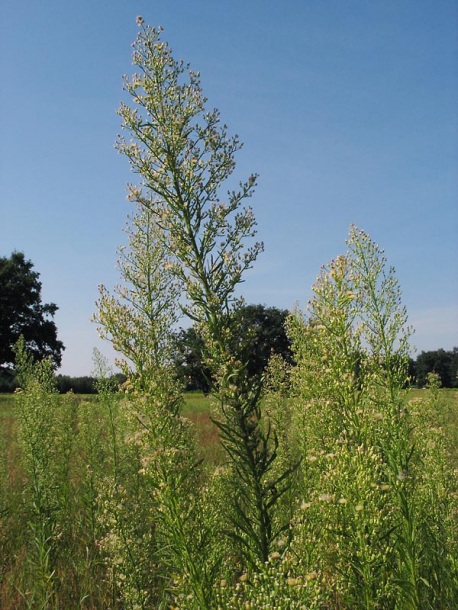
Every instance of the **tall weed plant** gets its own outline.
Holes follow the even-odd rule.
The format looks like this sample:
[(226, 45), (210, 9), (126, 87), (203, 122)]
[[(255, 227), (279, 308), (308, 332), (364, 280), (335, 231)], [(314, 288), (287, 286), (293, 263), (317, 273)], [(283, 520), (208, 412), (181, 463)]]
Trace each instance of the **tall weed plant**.
[[(432, 458), (430, 446), (437, 447), (437, 431), (431, 426), (418, 426), (404, 397), (407, 376), (409, 327), (393, 269), (387, 269), (384, 254), (363, 231), (351, 227), (347, 253), (324, 267), (314, 287), (315, 295), (310, 302), (307, 317), (295, 311), (289, 324), (294, 343), (297, 365), (292, 374), (294, 431), (292, 441), (298, 443), (302, 453), (302, 482), (306, 515), (299, 525), (299, 539), (306, 541), (318, 531), (317, 550), (320, 572), (325, 574), (336, 605), (355, 608), (434, 608), (431, 580), (445, 577), (431, 546), (421, 539), (425, 520), (437, 519), (437, 511), (444, 509), (441, 519), (449, 518), (446, 505), (420, 500), (426, 490), (419, 471), (429, 462), (428, 493), (438, 486), (442, 489), (447, 480), (440, 452)], [(446, 594), (442, 601), (445, 607), (453, 602)], [(450, 540), (445, 546), (451, 550), (455, 544)]]
[(71, 529), (70, 511), (71, 485), (69, 474), (76, 420), (75, 405), (70, 395), (62, 402), (56, 391), (51, 363), (47, 360), (35, 363), (27, 353), (22, 338), (16, 346), (16, 362), (21, 384), (16, 403), (19, 441), (25, 479), (23, 490), (23, 512), (28, 525), (23, 543), (26, 552), (23, 579), (18, 586), (28, 608), (52, 608), (59, 583), (59, 561), (66, 551)]
[[(125, 81), (125, 89), (131, 95), (134, 107), (122, 104), (119, 113), (131, 139), (119, 138), (118, 149), (128, 157), (133, 171), (141, 175), (143, 184), (130, 187), (130, 199), (143, 208), (153, 221), (156, 240), (166, 256), (168, 273), (183, 291), (184, 299), (178, 303), (182, 313), (199, 326), (205, 339), (203, 357), (215, 380), (211, 391), (219, 408), (214, 420), (231, 467), (233, 484), (225, 500), (232, 506), (226, 531), (238, 548), (238, 559), (241, 565), (266, 561), (273, 544), (287, 524), (276, 526), (274, 516), (277, 501), (288, 487), (289, 469), (272, 478), (279, 438), (269, 423), (263, 425), (260, 384), (246, 373), (247, 363), (241, 360), (235, 343), (234, 310), (241, 305), (235, 293), (245, 273), (250, 268), (263, 248), (261, 243), (253, 242), (256, 223), (251, 209), (243, 202), (252, 195), (257, 176), (252, 175), (236, 189), (224, 192), (224, 185), (231, 177), (235, 168), (235, 156), (241, 147), (238, 137), (229, 135), (216, 110), (208, 111), (198, 75), (181, 62), (175, 60), (167, 43), (162, 41), (160, 30), (149, 27), (139, 18), (140, 32), (134, 45), (133, 62), (139, 71)], [(276, 485), (277, 495), (268, 491)], [(138, 259), (138, 250), (134, 248), (134, 258)]]

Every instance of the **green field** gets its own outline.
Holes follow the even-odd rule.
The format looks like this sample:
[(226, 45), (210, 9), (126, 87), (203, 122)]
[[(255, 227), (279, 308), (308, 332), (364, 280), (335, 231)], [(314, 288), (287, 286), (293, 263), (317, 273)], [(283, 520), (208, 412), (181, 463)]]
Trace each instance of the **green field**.
[[(218, 441), (215, 427), (211, 420), (212, 405), (211, 398), (199, 392), (191, 392), (184, 394), (185, 402), (182, 414), (194, 423), (201, 447), (208, 449), (212, 454)], [(440, 402), (441, 406), (438, 417), (442, 424), (447, 437), (448, 437), (451, 454), (451, 466), (458, 467), (458, 390), (452, 389), (440, 389)], [(12, 394), (0, 394), (0, 418), (13, 417), (15, 400)], [(418, 389), (411, 389), (406, 392), (406, 399), (423, 398), (426, 390)], [(75, 397), (79, 402), (97, 400), (95, 395), (79, 395)]]
[[(224, 454), (218, 440), (218, 432), (211, 419), (212, 413), (212, 402), (210, 397), (198, 392), (190, 392), (185, 394), (184, 399), (183, 415), (193, 423), (198, 441), (200, 455), (205, 458), (212, 464), (219, 463), (224, 460)], [(438, 412), (438, 418), (442, 425), (448, 440), (450, 459), (450, 469), (458, 468), (458, 390), (450, 389), (442, 389), (439, 391), (441, 408)], [(0, 416), (3, 420), (2, 430), (0, 434), (4, 436), (7, 429), (11, 432), (13, 428), (15, 398), (10, 394), (0, 394)], [(419, 389), (411, 389), (406, 392), (406, 400), (424, 397), (425, 390)], [(77, 402), (96, 401), (96, 395), (76, 395)], [(7, 439), (3, 438), (3, 444)]]
[[(0, 395), (0, 586), (0, 609), (21, 610), (40, 608), (44, 610), (155, 608), (155, 603), (137, 604), (142, 594), (133, 577), (143, 579), (154, 592), (154, 576), (148, 577), (158, 548), (151, 544), (149, 527), (160, 527), (161, 517), (150, 515), (149, 504), (154, 507), (163, 484), (150, 478), (151, 487), (142, 490), (137, 451), (147, 449), (130, 431), (131, 424), (124, 417), (125, 401), (100, 401), (94, 396), (38, 396), (36, 403), (22, 396)], [(325, 610), (354, 609), (352, 604), (344, 605), (345, 592), (330, 605), (325, 599), (328, 575), (317, 568), (298, 575), (292, 556), (281, 550), (271, 555), (284, 563), (268, 566), (251, 581), (236, 571), (232, 584), (235, 597), (227, 589), (227, 576), (217, 582), (219, 607), (240, 610), (247, 608), (300, 608), (309, 586), (314, 608)], [(185, 395), (183, 422), (195, 444), (201, 474), (193, 475), (193, 463), (188, 468), (187, 496), (192, 499), (197, 483), (205, 490), (198, 505), (188, 504), (189, 515), (183, 518), (173, 511), (179, 496), (161, 496), (161, 501), (171, 512), (172, 521), (167, 536), (181, 531), (196, 510), (196, 523), (221, 519), (226, 505), (218, 499), (219, 477), (224, 477), (226, 460), (212, 416), (214, 407), (210, 398), (197, 392)], [(412, 430), (412, 435), (427, 439), (429, 446), (423, 468), (432, 468), (430, 460), (438, 454), (434, 444), (444, 431), (447, 461), (439, 462), (444, 481), (458, 470), (458, 390), (441, 390), (434, 397), (431, 390), (408, 390), (404, 398), (411, 410), (418, 410), (421, 422), (423, 405), (437, 406), (433, 418), (435, 431)], [(333, 505), (326, 504), (328, 495), (314, 496), (312, 489), (309, 502), (300, 497), (288, 499), (300, 514), (306, 510), (311, 523), (320, 523), (328, 510), (328, 518), (341, 519), (348, 499), (342, 498)], [(449, 515), (457, 514), (456, 496), (448, 497), (435, 482), (436, 462), (416, 505), (416, 511), (427, 510), (439, 498), (450, 503)], [(357, 558), (375, 543), (367, 526), (358, 531), (359, 513), (346, 512), (347, 526), (356, 536), (367, 536), (353, 552)], [(300, 541), (305, 558), (320, 565), (321, 557), (315, 554), (317, 545), (334, 550), (332, 538), (325, 543), (329, 534), (322, 530), (318, 538)], [(314, 485), (321, 468), (332, 473), (334, 457), (317, 454), (302, 470)], [(216, 529), (202, 558), (201, 567), (211, 560), (213, 551), (225, 553), (225, 539)], [(198, 609), (190, 597), (167, 607)], [(439, 522), (432, 525), (431, 540), (447, 535)], [(173, 446), (179, 463), (187, 457), (178, 450), (182, 441), (178, 437)], [(161, 465), (159, 445), (154, 451), (156, 469)], [(453, 610), (438, 601), (431, 610)], [(367, 521), (371, 527), (378, 514), (376, 507)], [(415, 519), (425, 527), (430, 527), (420, 512)], [(264, 596), (281, 596), (283, 606)], [(372, 491), (369, 483), (365, 506), (369, 507)], [(147, 439), (155, 439), (155, 428), (150, 429)], [(361, 587), (358, 572), (354, 587)], [(356, 511), (362, 510), (363, 504), (357, 504)], [(414, 536), (424, 533), (419, 527)], [(161, 475), (168, 481), (168, 472)], [(118, 598), (122, 590), (123, 602)], [(186, 535), (195, 536), (196, 530)]]
[[(214, 455), (215, 447), (218, 443), (217, 435), (215, 427), (211, 420), (211, 398), (199, 392), (191, 392), (184, 394), (185, 402), (182, 414), (194, 423), (201, 447), (208, 449), (209, 453)], [(441, 406), (438, 417), (442, 424), (447, 437), (448, 437), (451, 454), (451, 466), (458, 467), (458, 390), (452, 389), (441, 389), (439, 393)], [(8, 394), (0, 394), (0, 418), (13, 417), (14, 411), (14, 395)], [(411, 389), (406, 392), (406, 399), (423, 398), (426, 390), (418, 389)], [(92, 395), (76, 395), (78, 402), (96, 400), (96, 396)]]

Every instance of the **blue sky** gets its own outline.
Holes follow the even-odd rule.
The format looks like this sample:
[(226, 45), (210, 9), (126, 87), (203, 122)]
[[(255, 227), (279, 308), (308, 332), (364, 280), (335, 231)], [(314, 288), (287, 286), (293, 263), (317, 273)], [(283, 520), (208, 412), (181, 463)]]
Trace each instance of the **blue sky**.
[(237, 176), (241, 181), (254, 171), (261, 175), (251, 203), (266, 250), (248, 276), (242, 290), (247, 302), (290, 308), (297, 302), (305, 307), (321, 265), (343, 252), (350, 223), (364, 229), (384, 248), (390, 264), (394, 264), (415, 333), (412, 342), (419, 351), (458, 346), (458, 6), (455, 0), (240, 0), (112, 1), (78, 0), (3, 0), (0, 10), (0, 133), (0, 256), (9, 256), (14, 249), (25, 252), (41, 275), (44, 301), (59, 305), (55, 320), (66, 348), (60, 373), (82, 376), (91, 372), (94, 346), (111, 358), (110, 346), (101, 342), (91, 321), (100, 282), (110, 287), (117, 281), (116, 248), (125, 241), (122, 230), (131, 205), (126, 200), (126, 183), (132, 180), (126, 159), (116, 153), (113, 146), (121, 123), (116, 111), (122, 96), (122, 75), (132, 73), (131, 44), (137, 35), (136, 16), (141, 15), (150, 25), (162, 25), (176, 57), (185, 59), (201, 72), (203, 88), (211, 107), (217, 107), (232, 133), (238, 133), (245, 145), (238, 159)]

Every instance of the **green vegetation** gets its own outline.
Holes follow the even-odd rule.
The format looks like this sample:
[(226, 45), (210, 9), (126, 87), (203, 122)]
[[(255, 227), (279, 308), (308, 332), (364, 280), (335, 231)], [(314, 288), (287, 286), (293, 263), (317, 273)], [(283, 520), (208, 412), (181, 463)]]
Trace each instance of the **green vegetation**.
[(433, 373), (438, 374), (442, 387), (453, 388), (458, 387), (458, 347), (456, 347), (449, 351), (441, 349), (430, 351), (422, 351), (417, 357), (413, 364), (412, 377), (417, 387), (426, 387), (429, 373)]
[(53, 319), (58, 307), (53, 303), (43, 304), (41, 298), (41, 291), (42, 285), (39, 280), (40, 274), (33, 270), (33, 264), (30, 260), (26, 260), (24, 253), (15, 251), (8, 257), (0, 257), (0, 373), (4, 374), (0, 380), (6, 388), (8, 377), (6, 373), (15, 362), (14, 347), (20, 336), (23, 336), (30, 352), (36, 359), (50, 358), (55, 368), (60, 365), (64, 346), (62, 342), (57, 339), (57, 329)]
[[(351, 226), (345, 252), (322, 268), (306, 311), (295, 310), (287, 319), (287, 329), (295, 366), (275, 353), (261, 375), (250, 368), (250, 353), (239, 325), (243, 302), (237, 295), (245, 274), (262, 250), (262, 244), (250, 244), (255, 234), (255, 219), (242, 202), (253, 193), (254, 175), (224, 196), (223, 185), (231, 181), (240, 140), (229, 136), (216, 111), (208, 112), (197, 74), (175, 59), (160, 34), (137, 18), (140, 29), (133, 55), (138, 71), (125, 85), (135, 107), (122, 104), (120, 113), (130, 137), (117, 143), (143, 182), (129, 191), (137, 210), (127, 224), (128, 245), (120, 249), (121, 284), (111, 293), (101, 285), (96, 318), (101, 335), (111, 341), (120, 355), (119, 365), (127, 379), (121, 389), (99, 352), (94, 353), (98, 394), (89, 400), (70, 394), (59, 396), (50, 360), (35, 361), (22, 339), (15, 345), (19, 390), (5, 407), (0, 445), (0, 606), (5, 609), (157, 609), (402, 610), (447, 610), (458, 607), (458, 513), (456, 467), (457, 395), (441, 390), (438, 373), (427, 375), (427, 389), (413, 394), (408, 386), (410, 330), (395, 274), (381, 250), (365, 232)], [(200, 358), (211, 379), (208, 396), (183, 394), (173, 364), (173, 328), (182, 315), (189, 317), (199, 335)]]
[(187, 392), (185, 395), (185, 403), (183, 407), (183, 414), (190, 415), (196, 413), (206, 413), (210, 415), (211, 406), (211, 402), (209, 398), (200, 392)]
[[(234, 313), (232, 336), (233, 350), (237, 355), (239, 360), (247, 363), (247, 373), (253, 377), (263, 375), (273, 354), (279, 355), (288, 363), (292, 362), (291, 342), (287, 335), (285, 326), (289, 311), (257, 304), (259, 305), (241, 305)], [(208, 394), (211, 387), (211, 370), (205, 365), (202, 355), (205, 343), (204, 338), (199, 331), (198, 326), (191, 326), (187, 330), (182, 329), (174, 335), (173, 364), (176, 370), (178, 379), (187, 390), (201, 390)]]
[[(27, 398), (8, 395), (0, 395), (1, 500), (0, 509), (0, 540), (2, 551), (0, 570), (0, 597), (2, 609), (42, 608), (83, 608), (136, 607), (126, 602), (127, 593), (123, 569), (132, 569), (125, 559), (117, 564), (117, 570), (108, 569), (106, 548), (107, 524), (103, 525), (109, 500), (102, 492), (108, 464), (114, 465), (109, 455), (109, 413), (100, 399), (95, 397), (57, 396), (55, 405), (49, 402), (46, 394), (40, 399), (34, 391)], [(307, 562), (307, 556), (292, 559), (280, 545), (262, 571), (250, 574), (247, 580), (242, 572), (235, 572), (231, 581), (226, 575), (215, 574), (215, 596), (225, 608), (242, 608), (250, 599), (253, 607), (288, 607), (289, 600), (304, 598), (308, 588), (313, 586), (318, 597), (317, 582), (325, 576)], [(458, 390), (429, 390), (407, 390), (403, 396), (403, 404), (412, 405), (430, 419), (430, 436), (437, 441), (438, 429), (444, 430), (444, 442), (447, 448), (445, 468), (450, 474), (458, 468)], [(194, 422), (195, 433), (205, 451), (201, 454), (210, 472), (216, 471), (223, 479), (225, 459), (219, 448), (219, 442), (211, 420), (211, 399), (200, 394), (185, 395), (184, 416)], [(59, 415), (59, 419), (46, 422), (53, 437), (52, 448), (47, 455), (35, 454), (35, 460), (46, 468), (46, 488), (53, 493), (49, 499), (39, 496), (40, 479), (35, 480), (25, 454), (24, 439), (18, 437), (24, 418), (24, 410), (32, 415), (49, 418), (50, 414)], [(298, 495), (297, 515), (307, 516), (311, 525), (318, 527), (317, 515), (313, 513), (313, 504), (320, 510), (329, 505), (323, 494), (321, 500), (311, 493), (307, 496)], [(306, 462), (312, 466), (319, 461), (323, 476), (329, 477), (329, 458), (318, 453), (316, 461)], [(71, 446), (62, 435), (64, 425), (77, 434)], [(155, 564), (156, 551), (148, 548), (144, 539), (145, 549), (136, 549), (137, 553), (151, 553), (150, 568)], [(345, 607), (341, 601), (325, 605), (324, 600), (321, 606), (317, 601), (314, 607), (333, 608)], [(436, 600), (428, 606), (435, 608), (454, 607)], [(132, 472), (129, 485), (138, 485), (138, 475)], [(144, 514), (140, 512), (131, 527), (137, 527)], [(122, 511), (129, 511), (123, 490)], [(143, 538), (153, 533), (143, 524)], [(339, 504), (340, 497), (332, 506), (346, 508), (348, 504)], [(434, 485), (431, 479), (428, 494), (434, 493)], [(192, 607), (187, 600), (178, 607)], [(63, 481), (70, 487), (64, 494)], [(49, 476), (52, 471), (55, 478), (52, 484)], [(396, 607), (380, 603), (377, 607)], [(428, 411), (433, 401), (435, 412)], [(55, 543), (48, 544), (49, 534)], [(60, 464), (68, 468), (53, 469)], [(127, 512), (125, 519), (130, 521), (131, 515)], [(45, 396), (46, 412), (42, 412)], [(161, 607), (152, 602), (149, 607)], [(71, 459), (64, 458), (67, 450)], [(235, 595), (237, 602), (229, 601)], [(456, 494), (454, 498), (456, 519)], [(111, 545), (108, 550), (116, 552)]]

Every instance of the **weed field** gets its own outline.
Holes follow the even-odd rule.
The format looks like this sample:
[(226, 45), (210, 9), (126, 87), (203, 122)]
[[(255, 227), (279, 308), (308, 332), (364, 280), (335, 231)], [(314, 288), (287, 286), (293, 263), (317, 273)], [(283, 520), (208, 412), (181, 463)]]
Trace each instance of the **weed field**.
[[(149, 460), (140, 456), (143, 440), (129, 438), (129, 425), (120, 412), (127, 406), (123, 397), (101, 397), (34, 395), (32, 405), (24, 395), (0, 395), (0, 464), (1, 486), (0, 515), (0, 607), (4, 610), (32, 608), (68, 609), (75, 608), (99, 609), (144, 608), (197, 608), (193, 591), (181, 598), (170, 593), (168, 606), (153, 597), (161, 587), (154, 572), (159, 551), (157, 543), (163, 517), (149, 512), (162, 488), (152, 486), (145, 497), (139, 472), (148, 477)], [(313, 556), (313, 549), (307, 540), (295, 540), (294, 554), (286, 549), (286, 541), (279, 540), (264, 571), (237, 573), (236, 562), (229, 571), (214, 572), (214, 603), (221, 608), (341, 608), (366, 607), (345, 602), (346, 591), (334, 592), (331, 600), (325, 590), (334, 576), (323, 571), (330, 558)], [(210, 418), (215, 412), (211, 399), (200, 394), (185, 395), (182, 414), (184, 429), (191, 428), (198, 458), (204, 465), (198, 480), (189, 475), (192, 484), (187, 492), (196, 504), (201, 518), (221, 520), (214, 512), (222, 508), (218, 494), (219, 479), (225, 477), (227, 458), (220, 445), (217, 428)], [(430, 422), (445, 432), (447, 462), (442, 464), (446, 480), (458, 471), (458, 390), (408, 390), (403, 399), (410, 409), (429, 410), (434, 404), (435, 413)], [(326, 492), (305, 497), (298, 486), (295, 493), (302, 494), (288, 499), (299, 515), (318, 526), (320, 521), (314, 513), (314, 505), (342, 528), (341, 518), (353, 519), (351, 511), (346, 514), (349, 491), (348, 483), (333, 484), (335, 498)], [(307, 467), (309, 480), (313, 481), (313, 469), (318, 462), (325, 479), (336, 470), (328, 465), (339, 458), (310, 453)], [(205, 553), (230, 553), (230, 547), (222, 533), (215, 529)], [(323, 553), (336, 547), (328, 529), (315, 530), (313, 545)], [(383, 513), (384, 505), (370, 506), (370, 494), (356, 506), (356, 517), (371, 511), (370, 524)], [(184, 535), (195, 506), (180, 506), (181, 524), (174, 522), (171, 529), (178, 535)], [(353, 558), (376, 550), (366, 528), (366, 538), (352, 554)], [(431, 609), (453, 608), (437, 595)], [(207, 501), (197, 497), (193, 486), (199, 484), (206, 488)], [(386, 602), (379, 601), (375, 608), (412, 607), (389, 603), (387, 593)], [(431, 484), (424, 501), (433, 502), (438, 491)], [(197, 569), (205, 569), (211, 557), (202, 555)], [(118, 484), (115, 491), (111, 478), (117, 468)], [(437, 523), (434, 530), (440, 539), (441, 533), (437, 528), (447, 525)], [(446, 597), (453, 598), (453, 582)], [(456, 520), (456, 503), (452, 508), (452, 518)], [(295, 526), (297, 537), (301, 530), (299, 521)], [(444, 569), (453, 560), (444, 558)], [(126, 438), (114, 438), (122, 430)], [(358, 578), (353, 586), (362, 586)], [(171, 499), (162, 498), (166, 506)], [(305, 598), (311, 606), (301, 604)], [(147, 499), (151, 492), (156, 499)], [(422, 523), (422, 514), (415, 516)], [(351, 527), (359, 527), (356, 520)]]

